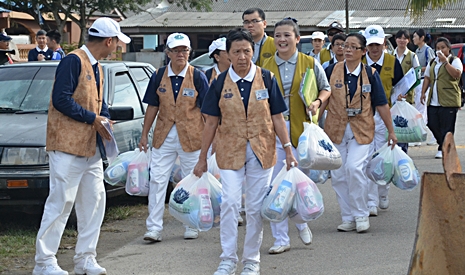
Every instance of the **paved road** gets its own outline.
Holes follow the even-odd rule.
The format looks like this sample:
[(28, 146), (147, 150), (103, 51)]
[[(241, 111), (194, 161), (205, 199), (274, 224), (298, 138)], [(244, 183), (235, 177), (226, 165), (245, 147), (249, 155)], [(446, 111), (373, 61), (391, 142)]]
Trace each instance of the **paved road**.
[[(266, 252), (273, 243), (269, 223), (265, 221), (264, 238), (261, 250), (261, 274), (295, 274), (330, 275), (336, 274), (353, 275), (378, 275), (407, 274), (414, 240), (417, 221), (420, 188), (410, 191), (403, 191), (392, 186), (390, 193), (390, 208), (386, 211), (379, 211), (379, 216), (370, 218), (371, 228), (366, 234), (359, 234), (352, 232), (337, 232), (336, 228), (341, 222), (339, 209), (334, 192), (329, 181), (323, 185), (319, 185), (325, 201), (325, 214), (317, 220), (309, 223), (314, 237), (311, 246), (304, 246), (298, 238), (297, 228), (290, 226), (291, 250), (281, 255), (270, 255)], [(200, 234), (197, 240), (184, 240), (182, 224), (173, 218), (165, 211), (165, 228), (162, 243), (146, 244), (140, 237), (118, 250), (99, 260), (102, 266), (106, 267), (110, 275), (136, 274), (140, 275), (151, 274), (213, 274), (218, 265), (221, 251), (218, 228)], [(435, 145), (410, 148), (409, 154), (413, 159), (420, 171), (442, 172), (442, 162), (433, 158), (436, 152)], [(458, 118), (456, 136), (456, 142), (463, 167), (465, 158), (465, 137), (462, 133), (465, 129), (465, 111), (460, 111)], [(240, 257), (242, 250), (245, 231), (245, 225), (239, 228), (240, 241), (238, 247)]]

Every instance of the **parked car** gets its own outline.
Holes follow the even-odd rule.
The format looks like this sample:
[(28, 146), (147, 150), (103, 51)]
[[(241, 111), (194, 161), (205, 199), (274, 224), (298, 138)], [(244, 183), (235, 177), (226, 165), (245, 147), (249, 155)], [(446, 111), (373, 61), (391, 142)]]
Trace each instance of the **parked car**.
[[(42, 208), (36, 207), (44, 204), (49, 190), (49, 164), (45, 146), (46, 142), (46, 133), (47, 115), (54, 78), (58, 62), (39, 62), (21, 63), (4, 66), (0, 66), (0, 122), (1, 126), (0, 131), (0, 206), (10, 205), (15, 206), (15, 210), (27, 211)], [(151, 76), (156, 69), (148, 63), (134, 62), (102, 61), (104, 76), (104, 97), (109, 107), (111, 119), (116, 121), (114, 128), (115, 138), (120, 152), (136, 149), (141, 134), (146, 105), (142, 101)], [(124, 193), (124, 187), (116, 187), (105, 184), (108, 197)], [(104, 160), (105, 168), (108, 163)]]
[[(303, 53), (308, 54), (313, 50), (312, 40), (312, 36), (311, 35), (307, 35), (305, 36), (301, 36), (300, 41), (297, 46), (298, 50)], [(323, 46), (323, 48), (327, 47), (330, 43), (330, 42), (326, 35), (325, 36), (325, 42)]]
[(209, 57), (208, 53), (206, 53), (201, 55), (196, 58), (192, 59), (189, 63), (189, 64), (202, 71), (205, 72), (209, 69), (214, 66), (214, 62), (212, 58)]

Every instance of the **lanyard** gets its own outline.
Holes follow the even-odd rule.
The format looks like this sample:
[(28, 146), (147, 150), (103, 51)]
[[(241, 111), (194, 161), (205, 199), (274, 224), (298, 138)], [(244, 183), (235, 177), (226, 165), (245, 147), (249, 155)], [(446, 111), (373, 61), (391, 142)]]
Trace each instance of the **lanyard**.
[[(349, 108), (348, 103), (349, 102), (347, 98), (348, 96), (350, 99), (350, 93), (348, 87), (348, 77), (347, 77), (349, 73), (346, 66), (346, 64), (344, 61), (344, 84), (346, 92), (346, 106), (347, 110)], [(363, 81), (362, 72), (365, 67), (362, 63), (361, 65), (361, 69), (358, 77), (360, 84), (361, 89), (363, 86)], [(363, 110), (363, 97), (364, 97), (362, 92), (360, 92), (360, 97), (361, 101), (360, 106), (360, 110)], [(356, 92), (356, 90), (354, 93), (354, 97)]]

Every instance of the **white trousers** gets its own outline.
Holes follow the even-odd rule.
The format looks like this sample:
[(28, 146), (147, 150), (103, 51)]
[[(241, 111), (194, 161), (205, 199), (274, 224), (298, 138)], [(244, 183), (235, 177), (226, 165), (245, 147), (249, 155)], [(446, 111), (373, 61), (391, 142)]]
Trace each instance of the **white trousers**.
[(223, 260), (227, 260), (238, 261), (237, 250), (238, 228), (237, 226), (238, 222), (237, 216), (239, 204), (238, 203), (242, 194), (242, 186), (244, 181), (246, 182), (245, 189), (245, 195), (246, 226), (246, 232), (243, 253), (242, 262), (252, 262), (256, 263), (260, 262), (260, 248), (263, 237), (263, 230), (261, 214), (260, 212), (264, 197), (269, 189), (272, 173), (272, 168), (267, 169), (263, 169), (251, 148), (249, 143), (247, 143), (246, 152), (246, 163), (240, 170), (226, 170), (220, 169), (220, 174), (222, 181), (223, 194), (221, 206), (221, 217), (220, 236), (222, 249), (223, 251), (220, 257)]
[(97, 148), (96, 153), (93, 157), (87, 158), (57, 151), (49, 151), (50, 179), (50, 188), (49, 195), (46, 201), (39, 231), (37, 236), (35, 262), (40, 265), (49, 265), (57, 262), (56, 256), (64, 229), (74, 203), (77, 217), (78, 233), (74, 259), (75, 264), (87, 256), (96, 256), (96, 248), (105, 211), (105, 190), (103, 180), (103, 167), (99, 149)]
[[(272, 234), (275, 239), (274, 246), (284, 245), (290, 245), (290, 239), (288, 234), (289, 226), (288, 221), (288, 217), (283, 221), (278, 223), (270, 222), (271, 230), (272, 230)], [(273, 169), (272, 177), (271, 182), (273, 181), (284, 165), (283, 159), (284, 160), (286, 159), (286, 155), (281, 143), (280, 138), (276, 137), (277, 162)], [(307, 223), (297, 224), (296, 222), (296, 227), (300, 231), (307, 227)], [(291, 146), (294, 156), (297, 156), (297, 150), (292, 146)], [(289, 121), (286, 121), (286, 124), (289, 134), (290, 130)]]
[(342, 160), (342, 164), (341, 168), (331, 171), (331, 178), (332, 186), (336, 193), (337, 198), (341, 211), (342, 221), (353, 221), (357, 217), (369, 217), (369, 211), (367, 205), (367, 200), (368, 182), (366, 174), (366, 168), (367, 160), (370, 150), (370, 144), (362, 145), (357, 142), (352, 131), (349, 123), (348, 122), (341, 144), (334, 144), (341, 154)]
[(183, 178), (191, 172), (197, 163), (200, 152), (200, 150), (192, 152), (184, 152), (180, 143), (176, 127), (176, 125), (173, 125), (164, 142), (159, 149), (152, 148), (152, 154), (150, 176), (150, 182), (148, 210), (149, 214), (146, 220), (146, 226), (148, 231), (152, 231), (155, 230), (161, 232), (163, 229), (163, 217), (165, 205), (165, 200), (167, 187), (171, 173), (177, 157), (180, 157), (181, 174)]
[[(373, 153), (380, 149), (383, 145), (387, 143), (386, 134), (386, 127), (383, 121), (378, 112), (376, 112), (374, 117), (375, 123), (375, 133), (373, 142), (371, 143), (371, 147), (369, 155), (367, 159), (367, 163)], [(389, 192), (390, 184), (383, 185), (379, 185), (367, 177), (368, 183), (368, 199), (367, 206), (370, 207), (374, 206), (378, 207), (379, 203), (379, 197), (387, 197)]]

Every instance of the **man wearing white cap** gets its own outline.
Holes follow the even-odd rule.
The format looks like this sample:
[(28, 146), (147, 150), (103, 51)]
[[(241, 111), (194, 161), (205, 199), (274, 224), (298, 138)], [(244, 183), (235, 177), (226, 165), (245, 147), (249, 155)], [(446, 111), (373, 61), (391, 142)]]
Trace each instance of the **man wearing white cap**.
[[(333, 38), (336, 34), (343, 33), (344, 33), (344, 30), (340, 22), (336, 21), (333, 21), (329, 26), (326, 32), (328, 38), (330, 42), (331, 42)], [(320, 63), (323, 63), (330, 60), (334, 57), (335, 54), (332, 50), (331, 44), (330, 43), (327, 47), (322, 49), (320, 53)]]
[[(145, 116), (142, 134), (139, 144), (139, 149), (147, 151), (148, 147), (148, 134), (156, 116), (157, 121), (154, 131), (152, 145), (152, 157), (150, 173), (149, 213), (146, 223), (147, 231), (144, 236), (144, 240), (151, 242), (158, 242), (162, 240), (163, 218), (167, 185), (177, 157), (179, 156), (181, 169), (183, 177), (187, 176), (195, 166), (200, 152), (204, 122), (200, 109), (205, 95), (208, 90), (208, 82), (205, 75), (188, 63), (188, 59), (191, 49), (191, 45), (188, 36), (182, 33), (175, 33), (168, 35), (166, 53), (170, 59), (169, 65), (160, 68), (151, 77), (143, 102), (148, 104)], [(199, 236), (197, 230), (186, 226), (186, 230), (184, 234), (184, 239), (195, 239)]]
[(325, 35), (321, 32), (317, 31), (312, 33), (312, 40), (313, 50), (308, 54), (320, 62), (320, 52), (325, 42)]
[(228, 55), (226, 51), (226, 37), (215, 39), (209, 47), (209, 54), (210, 58), (213, 58), (215, 65), (211, 68), (206, 71), (206, 75), (209, 82), (210, 83), (222, 72), (227, 70), (229, 67), (231, 62), (230, 61)]
[[(392, 102), (390, 101), (392, 88), (402, 79), (403, 75), (402, 67), (396, 57), (388, 53), (384, 53), (385, 35), (383, 28), (378, 25), (371, 25), (366, 28), (364, 32), (367, 42), (367, 46), (368, 52), (362, 61), (366, 64), (376, 69), (380, 76), (382, 83), (389, 105), (392, 106)], [(388, 206), (388, 194), (389, 184), (384, 186), (378, 185), (374, 182), (368, 179), (368, 206), (371, 216), (377, 216), (378, 206), (385, 210)], [(372, 144), (372, 152), (374, 152), (381, 148), (387, 141), (385, 136), (386, 128), (378, 112), (376, 112), (374, 117), (375, 123), (375, 135)]]
[(57, 263), (56, 255), (66, 223), (74, 204), (78, 222), (78, 234), (74, 259), (74, 274), (98, 275), (107, 273), (96, 261), (96, 248), (105, 210), (105, 191), (104, 187), (102, 157), (106, 153), (101, 139), (112, 139), (101, 122), (109, 119), (109, 112), (103, 97), (103, 70), (97, 60), (104, 58), (116, 50), (118, 40), (128, 44), (131, 39), (122, 33), (117, 22), (109, 18), (98, 18), (88, 30), (89, 38), (85, 45), (73, 51), (61, 61), (57, 68), (48, 115), (46, 148), (49, 156), (50, 172), (50, 192), (45, 205), (41, 225), (37, 236), (34, 275), (68, 275), (67, 271), (62, 270)]

